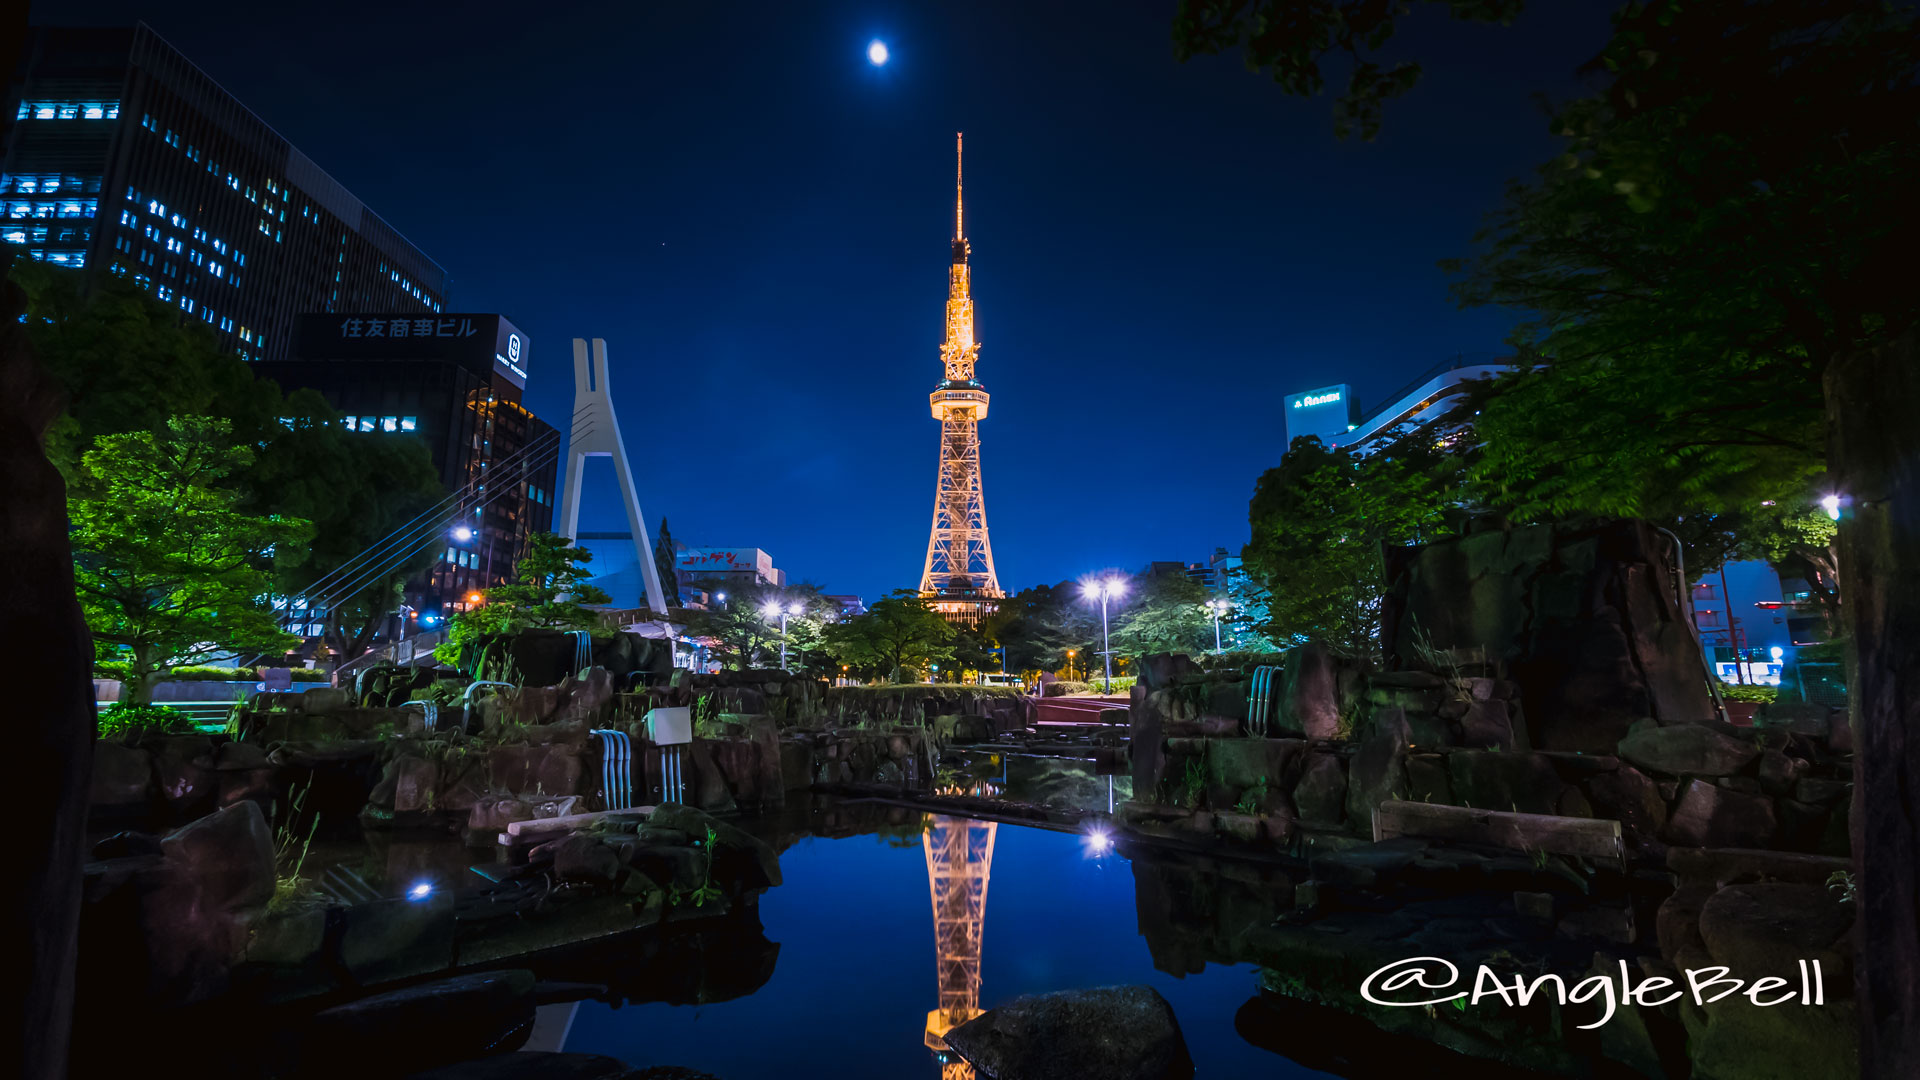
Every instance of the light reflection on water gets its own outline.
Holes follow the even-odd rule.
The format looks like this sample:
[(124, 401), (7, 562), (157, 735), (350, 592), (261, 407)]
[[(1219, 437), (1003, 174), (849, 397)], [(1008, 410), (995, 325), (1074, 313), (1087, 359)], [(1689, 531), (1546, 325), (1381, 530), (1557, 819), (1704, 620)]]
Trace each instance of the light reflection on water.
[[(969, 992), (984, 1009), (1023, 994), (1131, 983), (1152, 985), (1172, 1003), (1200, 1076), (1323, 1077), (1249, 1044), (1234, 1031), (1234, 1014), (1258, 989), (1253, 966), (1213, 967), (1181, 979), (1156, 970), (1139, 930), (1132, 867), (1124, 856), (1095, 853), (1075, 834), (1006, 825), (981, 830), (935, 817), (937, 846), (945, 820), (945, 854), (936, 861), (923, 845), (875, 836), (803, 839), (781, 854), (784, 882), (760, 901), (766, 937), (780, 944), (777, 966), (765, 986), (743, 998), (699, 1006), (579, 1004), (564, 1049), (612, 1055), (635, 1066), (678, 1065), (703, 1070), (727, 1080), (804, 1075), (884, 1078), (962, 1076), (965, 1068), (943, 1070), (929, 1044), (942, 1010), (967, 1009)], [(947, 962), (935, 956), (929, 866), (951, 861), (958, 831), (969, 847), (960, 892), (947, 890), (948, 910), (964, 914), (976, 883), (984, 916), (976, 930), (961, 919), (942, 939)], [(977, 969), (965, 954), (977, 951)]]

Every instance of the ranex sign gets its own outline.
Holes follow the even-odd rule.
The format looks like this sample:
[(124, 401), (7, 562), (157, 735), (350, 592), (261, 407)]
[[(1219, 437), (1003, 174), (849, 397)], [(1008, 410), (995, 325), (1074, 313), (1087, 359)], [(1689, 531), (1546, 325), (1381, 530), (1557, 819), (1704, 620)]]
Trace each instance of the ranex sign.
[(530, 340), (503, 316), (496, 314), (435, 314), (355, 313), (302, 314), (297, 323), (295, 356), (302, 360), (453, 360), (480, 374), (492, 371), (504, 375), (514, 386), (525, 389)]
[[(1289, 400), (1289, 409), (1309, 409), (1321, 407), (1342, 405), (1348, 399), (1348, 387), (1344, 384), (1315, 390), (1292, 396)], [(1347, 411), (1344, 407), (1337, 410), (1343, 413)]]
[(1286, 400), (1285, 423), (1289, 440), (1308, 435), (1319, 437), (1324, 440), (1346, 433), (1358, 412), (1350, 388), (1346, 383), (1289, 395)]

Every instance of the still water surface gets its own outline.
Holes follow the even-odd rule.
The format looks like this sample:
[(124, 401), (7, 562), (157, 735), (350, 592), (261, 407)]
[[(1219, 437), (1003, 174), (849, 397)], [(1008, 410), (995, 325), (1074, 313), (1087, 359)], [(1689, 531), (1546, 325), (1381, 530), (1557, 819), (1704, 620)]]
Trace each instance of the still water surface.
[[(928, 1015), (938, 1004), (933, 907), (921, 841), (868, 835), (842, 839), (804, 838), (780, 855), (785, 884), (766, 893), (759, 906), (767, 937), (780, 945), (777, 964), (767, 984), (745, 998), (700, 1006), (579, 1004), (563, 1049), (611, 1055), (638, 1067), (679, 1064), (732, 1080), (830, 1075), (851, 1080), (938, 1077), (941, 1069), (924, 1041)], [(979, 1005), (985, 1009), (1023, 994), (1131, 983), (1151, 985), (1171, 1002), (1201, 1077), (1327, 1077), (1247, 1043), (1233, 1028), (1234, 1013), (1258, 991), (1253, 966), (1215, 966), (1180, 979), (1157, 970), (1138, 928), (1132, 863), (1120, 854), (1090, 855), (1080, 836), (1005, 824), (997, 828), (981, 936)]]

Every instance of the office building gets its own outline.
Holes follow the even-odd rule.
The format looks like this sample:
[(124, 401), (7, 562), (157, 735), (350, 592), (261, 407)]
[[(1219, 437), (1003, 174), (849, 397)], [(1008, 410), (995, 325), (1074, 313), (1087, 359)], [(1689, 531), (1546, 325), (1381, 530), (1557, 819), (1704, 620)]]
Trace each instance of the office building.
[(125, 275), (215, 331), (226, 348), (252, 361), (287, 360), (296, 317), (302, 313), (358, 310), (437, 316), (445, 305), (445, 272), (330, 176), (144, 24), (132, 28), (32, 28), (4, 108), (13, 121), (0, 162), (0, 238), (27, 258), (57, 265)]
[(1313, 436), (1327, 443), (1351, 430), (1359, 418), (1356, 400), (1347, 384), (1339, 384), (1290, 395), (1285, 400), (1285, 427), (1287, 444), (1300, 437)]
[(476, 591), (509, 581), (529, 534), (552, 530), (561, 435), (520, 404), (532, 348), (526, 336), (500, 314), (418, 314), (352, 312), (301, 316), (295, 325), (292, 360), (260, 362), (256, 370), (286, 388), (316, 389), (342, 414), (347, 428), (370, 438), (417, 437), (426, 443), (446, 491), (460, 493), (457, 521), (450, 507), (446, 552), (434, 569), (408, 587), (408, 604), (418, 610), (465, 611)]
[[(715, 595), (729, 590), (768, 586), (783, 589), (787, 583), (787, 573), (774, 566), (771, 556), (759, 548), (699, 548), (675, 541), (673, 559), (678, 587), (684, 603), (691, 607), (704, 607), (718, 602)], [(644, 588), (632, 535), (630, 531), (580, 532), (576, 542), (594, 555), (588, 567), (596, 573), (590, 582), (610, 594), (610, 607), (618, 611), (646, 607)]]
[(1360, 415), (1348, 431), (1325, 440), (1329, 446), (1366, 456), (1402, 441), (1417, 437), (1442, 441), (1458, 433), (1465, 425), (1454, 411), (1464, 400), (1471, 381), (1491, 379), (1514, 368), (1506, 358), (1472, 358), (1462, 355), (1444, 360), (1420, 374), (1374, 408)]

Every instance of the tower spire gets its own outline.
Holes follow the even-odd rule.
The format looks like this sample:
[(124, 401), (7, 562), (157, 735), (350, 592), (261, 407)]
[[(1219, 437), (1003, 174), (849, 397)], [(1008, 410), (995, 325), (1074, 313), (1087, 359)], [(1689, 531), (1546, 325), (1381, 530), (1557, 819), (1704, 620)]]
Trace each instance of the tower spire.
[(963, 162), (963, 132), (956, 133), (956, 179), (955, 240), (965, 240), (964, 224), (962, 168)]

